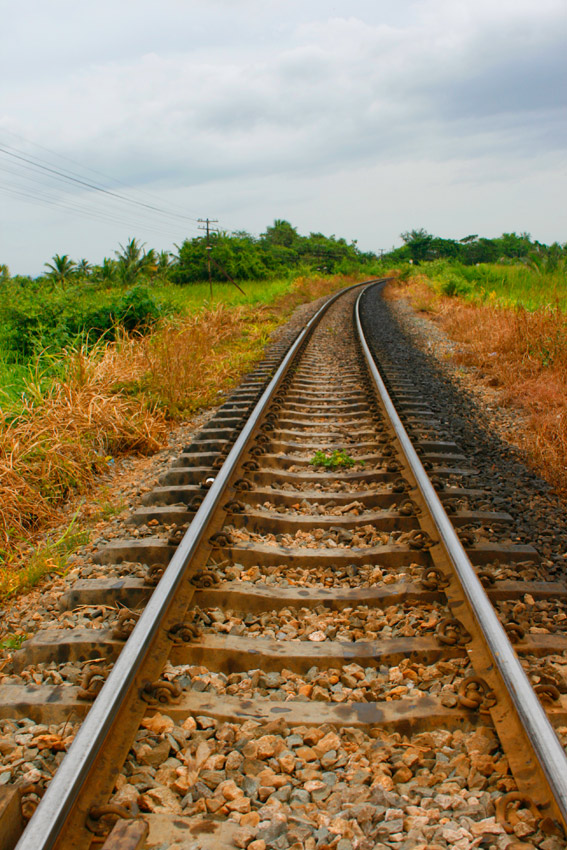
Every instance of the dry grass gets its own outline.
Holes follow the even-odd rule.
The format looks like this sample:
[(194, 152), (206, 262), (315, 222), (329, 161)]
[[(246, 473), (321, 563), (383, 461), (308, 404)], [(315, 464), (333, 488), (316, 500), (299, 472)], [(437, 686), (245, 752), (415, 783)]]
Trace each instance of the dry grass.
[(389, 297), (407, 296), (416, 309), (434, 314), (438, 324), (460, 346), (454, 356), (455, 362), (479, 367), (488, 385), (499, 388), (499, 403), (518, 407), (526, 416), (526, 430), (515, 435), (515, 443), (525, 450), (531, 465), (563, 495), (567, 495), (567, 316), (557, 307), (528, 311), (524, 308), (502, 309), (486, 304), (470, 304), (455, 298), (443, 297), (429, 287), (423, 278), (415, 277), (405, 285), (397, 284), (391, 287)]
[(245, 370), (261, 356), (270, 332), (278, 324), (265, 305), (254, 309), (243, 307), (230, 308), (220, 305), (213, 309), (176, 323), (166, 323), (158, 333), (144, 339), (136, 347), (136, 357), (140, 358), (143, 375), (140, 385), (147, 397), (165, 409), (170, 416), (177, 416), (214, 403), (219, 393), (235, 383)]
[(300, 278), (286, 295), (270, 305), (230, 307), (220, 305), (174, 321), (163, 321), (154, 333), (145, 337), (126, 337), (86, 353), (84, 349), (67, 353), (64, 377), (51, 385), (47, 393), (32, 385), (27, 387), (25, 406), (15, 415), (0, 410), (0, 505), (0, 597), (31, 585), (57, 565), (51, 556), (52, 541), (37, 547), (42, 535), (62, 521), (64, 504), (71, 498), (91, 491), (100, 472), (106, 470), (111, 459), (128, 453), (151, 454), (165, 444), (169, 422), (216, 402), (219, 393), (228, 389), (261, 357), (270, 332), (289, 317), (295, 307), (355, 281), (338, 275), (334, 278)]
[(82, 350), (70, 353), (66, 380), (53, 383), (49, 390), (39, 398), (31, 386), (24, 407), (15, 417), (0, 412), (0, 547), (5, 561), (26, 542), (29, 533), (48, 526), (57, 516), (57, 509), (72, 492), (86, 492), (99, 472), (107, 467), (107, 458), (130, 452), (151, 453), (161, 445), (166, 432), (165, 417), (157, 411), (145, 409), (139, 402), (116, 390), (116, 368), (120, 346), (114, 345), (105, 348), (99, 347), (88, 355)]

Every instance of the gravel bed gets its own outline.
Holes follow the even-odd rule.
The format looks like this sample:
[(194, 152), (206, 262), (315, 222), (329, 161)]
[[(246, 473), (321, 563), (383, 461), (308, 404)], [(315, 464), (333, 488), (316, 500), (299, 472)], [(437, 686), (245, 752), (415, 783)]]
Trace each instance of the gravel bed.
[(402, 373), (410, 375), (426, 398), (444, 433), (458, 444), (465, 455), (473, 461), (477, 474), (468, 478), (468, 486), (485, 488), (494, 510), (507, 510), (514, 518), (513, 535), (519, 542), (526, 542), (536, 546), (544, 559), (548, 577), (567, 578), (567, 532), (565, 505), (545, 481), (525, 465), (523, 455), (514, 444), (514, 434), (519, 414), (512, 409), (499, 406), (497, 391), (481, 386), (477, 371), (454, 366), (449, 360), (455, 346), (431, 321), (415, 313), (404, 301), (386, 302), (375, 291), (363, 308), (363, 321), (372, 348), (381, 357), (384, 364), (393, 364)]
[(281, 587), (344, 587), (348, 588), (378, 586), (382, 584), (392, 584), (399, 581), (417, 581), (422, 577), (423, 565), (412, 564), (403, 568), (382, 568), (375, 565), (348, 565), (344, 567), (291, 567), (287, 565), (268, 567), (255, 566), (248, 568), (235, 564), (218, 570), (218, 575), (228, 581), (235, 580)]
[(235, 696), (245, 699), (264, 698), (275, 701), (317, 701), (338, 703), (391, 701), (406, 698), (414, 699), (429, 695), (450, 696), (450, 702), (446, 701), (447, 705), (456, 705), (455, 695), (463, 678), (473, 674), (467, 658), (459, 658), (427, 665), (406, 658), (397, 666), (363, 667), (355, 662), (339, 668), (320, 669), (315, 664), (303, 675), (284, 668), (281, 672), (267, 672), (260, 669), (232, 673), (228, 675), (212, 671), (203, 666), (178, 666), (167, 674), (168, 678), (177, 681), (181, 687), (196, 691)]
[(270, 533), (262, 534), (226, 525), (222, 531), (230, 536), (230, 541), (234, 544), (253, 542), (271, 546), (282, 546), (288, 548), (364, 549), (365, 548), (408, 544), (415, 548), (423, 548), (419, 545), (412, 546), (416, 537), (411, 532), (395, 531), (388, 532), (378, 530), (371, 525), (365, 525), (352, 530), (339, 528), (335, 529), (326, 529), (322, 528), (309, 531), (298, 530), (295, 534), (287, 533), (276, 534)]
[(504, 623), (517, 622), (524, 626), (526, 631), (533, 634), (567, 633), (567, 603), (560, 599), (553, 599), (535, 600), (530, 594), (526, 593), (522, 600), (512, 601), (496, 601), (494, 604), (500, 618)]
[[(420, 582), (423, 572), (423, 565), (410, 563), (406, 566), (394, 567), (380, 567), (374, 564), (318, 567), (296, 567), (285, 564), (277, 566), (259, 566), (245, 567), (239, 563), (231, 564), (210, 562), (209, 567), (214, 569), (219, 579), (229, 581), (240, 581), (284, 587), (302, 586), (311, 587), (321, 586), (328, 587), (363, 587), (387, 585), (405, 581)], [(545, 581), (550, 579), (545, 567), (541, 567), (530, 561), (505, 564), (496, 561), (484, 565), (479, 569), (483, 575), (489, 574), (495, 583), (503, 580), (514, 581), (521, 578), (527, 581)]]
[(368, 480), (358, 481), (341, 480), (336, 478), (328, 478), (315, 481), (295, 482), (275, 482), (269, 485), (267, 489), (281, 490), (287, 492), (300, 492), (310, 491), (338, 493), (341, 492), (352, 492), (375, 491), (386, 492), (393, 491), (393, 483)]
[[(287, 726), (281, 721), (261, 726), (252, 720), (241, 723), (218, 723), (207, 717), (189, 718), (180, 726), (164, 713), (145, 718), (113, 797), (113, 802), (149, 812), (217, 819), (234, 822), (233, 845), (251, 850), (314, 850), (334, 847), (338, 850), (438, 850), (480, 847), (502, 850), (518, 839), (542, 850), (561, 850), (563, 842), (540, 832), (529, 811), (521, 809), (513, 834), (508, 836), (496, 817), (494, 801), (499, 794), (516, 790), (493, 730), (482, 726), (473, 732), (436, 730), (407, 737), (374, 729), (370, 735), (354, 728)], [(198, 819), (192, 832), (198, 836)], [(200, 846), (197, 838), (191, 850)]]
[[(324, 467), (320, 466), (312, 466), (300, 465), (293, 463), (286, 467), (286, 471), (305, 474), (314, 473), (321, 475), (333, 475), (335, 478), (341, 475), (372, 470), (379, 470), (384, 468), (389, 459), (370, 460), (358, 461), (347, 469), (337, 470), (330, 472)], [(288, 453), (278, 453), (277, 457), (282, 457), (293, 460), (294, 456)], [(313, 453), (306, 455), (306, 459), (311, 458)], [(349, 486), (345, 489), (350, 490)]]
[[(309, 502), (309, 500), (304, 499), (299, 502), (291, 506), (281, 505), (268, 501), (253, 507), (257, 510), (295, 516), (308, 515), (333, 516), (362, 516), (369, 511), (362, 502), (356, 500), (345, 505), (338, 505), (332, 500), (323, 504)], [(398, 505), (394, 503), (387, 508), (394, 513), (397, 509)], [(247, 508), (252, 507), (248, 505)]]
[(38, 795), (61, 762), (74, 737), (79, 724), (70, 721), (60, 724), (49, 725), (39, 724), (26, 718), (19, 720), (0, 720), (0, 786), (19, 782), (25, 787), (34, 786), (36, 792), (32, 791), (27, 803), (27, 811), (31, 814), (30, 806), (39, 799)]
[(432, 634), (441, 620), (449, 615), (447, 607), (437, 602), (432, 602), (419, 605), (406, 603), (393, 605), (383, 609), (362, 605), (333, 610), (322, 604), (314, 608), (290, 607), (258, 613), (241, 614), (218, 608), (201, 609), (197, 606), (193, 609), (196, 623), (203, 627), (203, 633), (269, 638), (281, 641), (369, 641), (399, 637), (412, 637)]

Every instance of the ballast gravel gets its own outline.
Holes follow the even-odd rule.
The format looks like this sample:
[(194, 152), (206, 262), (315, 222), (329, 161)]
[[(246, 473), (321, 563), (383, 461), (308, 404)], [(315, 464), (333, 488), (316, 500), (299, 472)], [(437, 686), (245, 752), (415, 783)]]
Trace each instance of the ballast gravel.
[(474, 731), (437, 730), (406, 736), (375, 729), (369, 734), (355, 728), (287, 726), (283, 720), (263, 725), (251, 720), (240, 723), (222, 723), (205, 716), (191, 717), (179, 726), (164, 712), (145, 718), (115, 790), (113, 802), (150, 814), (174, 814), (179, 823), (190, 817), (195, 844), (179, 844), (177, 849), (209, 847), (205, 835), (222, 820), (232, 825), (233, 847), (272, 850), (432, 850), (485, 848), (489, 850), (512, 849), (520, 839), (523, 849), (561, 850), (563, 841), (540, 831), (530, 811), (521, 808), (510, 834), (496, 815), (495, 798), (516, 789), (493, 729), (480, 726)]
[(497, 391), (480, 386), (476, 370), (456, 366), (450, 359), (455, 346), (432, 321), (416, 313), (405, 301), (385, 301), (375, 288), (364, 298), (362, 313), (363, 325), (371, 348), (381, 360), (385, 373), (411, 375), (416, 387), (424, 396), (440, 425), (433, 430), (435, 434), (454, 440), (467, 458), (474, 462), (476, 474), (468, 479), (468, 486), (483, 489), (493, 509), (509, 511), (513, 518), (512, 534), (516, 541), (533, 544), (543, 558), (548, 579), (567, 580), (567, 540), (566, 505), (553, 491), (550, 485), (526, 466), (524, 455), (513, 443), (519, 412), (499, 404)]

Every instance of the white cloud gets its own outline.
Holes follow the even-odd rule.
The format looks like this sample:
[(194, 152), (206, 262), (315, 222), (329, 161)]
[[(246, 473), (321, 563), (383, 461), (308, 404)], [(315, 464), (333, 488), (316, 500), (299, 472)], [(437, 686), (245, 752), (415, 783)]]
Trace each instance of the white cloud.
[[(451, 163), (471, 163), (471, 172), (485, 176), (488, 196), (494, 186), (493, 169), (517, 176), (516, 184), (529, 194), (528, 219), (539, 201), (537, 174), (548, 180), (543, 155), (554, 161), (565, 137), (564, 86), (556, 84), (564, 72), (564, 6), (557, 0), (423, 0), (415, 2), (278, 2), (212, 0), (203, 7), (192, 0), (125, 0), (83, 5), (60, 0), (47, 4), (35, 0), (25, 5), (25, 19), (15, 11), (1, 62), (14, 73), (0, 100), (0, 144), (4, 127), (131, 184), (159, 188), (195, 211), (214, 197), (218, 215), (236, 210), (241, 196), (243, 218), (233, 226), (253, 228), (261, 208), (265, 226), (273, 218), (307, 208), (335, 221), (328, 229), (340, 235), (348, 223), (344, 202), (329, 210), (328, 200), (334, 180), (348, 200), (347, 175), (373, 174), (390, 186), (387, 174), (410, 175), (412, 191), (440, 209), (445, 194), (463, 190), (459, 168), (452, 170)], [(538, 166), (529, 185), (523, 179), (527, 156)], [(321, 190), (306, 207), (301, 182)], [(432, 193), (426, 172), (443, 174), (439, 191)], [(548, 209), (547, 229), (555, 234), (558, 209)], [(461, 230), (489, 232), (482, 220)], [(462, 220), (468, 222), (469, 201), (463, 198)], [(9, 235), (15, 207), (5, 216)], [(520, 229), (534, 229), (528, 220)], [(12, 252), (8, 241), (1, 252)], [(510, 203), (511, 216), (519, 207)]]

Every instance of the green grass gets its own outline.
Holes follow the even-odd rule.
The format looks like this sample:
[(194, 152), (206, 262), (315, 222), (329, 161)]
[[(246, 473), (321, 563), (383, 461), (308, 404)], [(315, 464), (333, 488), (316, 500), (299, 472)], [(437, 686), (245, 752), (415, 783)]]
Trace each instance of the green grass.
[(0, 642), (0, 650), (5, 650), (12, 651), (20, 649), (23, 643), (28, 637), (29, 635), (25, 633), (8, 633)]
[[(66, 529), (56, 539), (49, 539), (29, 555), (26, 565), (16, 571), (7, 566), (0, 566), (0, 600), (9, 598), (24, 590), (34, 587), (43, 577), (51, 573), (63, 575), (67, 572), (66, 559), (69, 554), (88, 541), (90, 532), (85, 529), (81, 530), (76, 528), (77, 511)], [(0, 551), (0, 563), (3, 559), (4, 553)]]
[[(0, 410), (12, 414), (21, 410), (23, 400), (40, 395), (65, 371), (66, 348), (85, 345), (85, 334), (78, 335), (69, 343), (63, 338), (59, 345), (56, 337), (51, 341), (48, 350), (39, 343), (33, 354), (27, 356), (9, 349), (9, 339), (3, 338), (0, 328)], [(157, 282), (147, 287), (162, 317), (198, 314), (203, 308), (214, 307), (221, 303), (230, 306), (253, 306), (263, 304), (267, 305), (289, 292), (293, 285), (293, 278), (284, 279), (239, 282), (242, 292), (230, 282), (213, 284), (213, 297), (211, 301), (209, 283), (203, 282), (181, 286), (166, 282)], [(74, 305), (74, 312), (89, 315), (106, 307), (127, 291), (127, 287), (97, 285), (69, 286), (65, 290), (41, 288), (32, 283), (26, 292), (14, 284), (7, 300), (20, 306), (23, 314), (37, 307), (38, 300), (48, 305), (58, 304), (68, 297)], [(2, 325), (2, 310), (0, 306), (0, 326)], [(11, 306), (7, 303), (3, 310), (8, 311)], [(21, 335), (26, 336), (26, 331), (23, 327)]]
[(357, 461), (353, 458), (344, 450), (333, 450), (330, 454), (326, 454), (324, 451), (318, 450), (310, 461), (310, 465), (322, 467), (330, 470), (334, 470), (340, 468), (349, 468), (355, 465)]
[(6, 362), (5, 358), (0, 358), (0, 373), (1, 377), (0, 396), (0, 407), (2, 407), (2, 402), (10, 401), (11, 402), (20, 398), (26, 389), (26, 383), (30, 373), (30, 368), (28, 364), (23, 364)]
[(541, 270), (534, 266), (522, 263), (506, 264), (481, 264), (474, 266), (466, 266), (442, 260), (424, 264), (418, 270), (426, 275), (440, 294), (460, 297), (473, 303), (486, 303), (505, 308), (523, 307), (530, 311), (544, 308), (555, 309), (567, 312), (567, 275), (566, 268), (562, 263), (554, 270)]
[(239, 285), (244, 292), (240, 292), (233, 284), (213, 282), (213, 297), (211, 301), (209, 282), (196, 283), (183, 286), (179, 286), (172, 284), (165, 284), (159, 288), (158, 293), (164, 304), (176, 312), (191, 313), (198, 312), (204, 305), (213, 306), (223, 303), (229, 306), (267, 304), (289, 291), (293, 282), (291, 278), (285, 279), (254, 281), (238, 281)]

